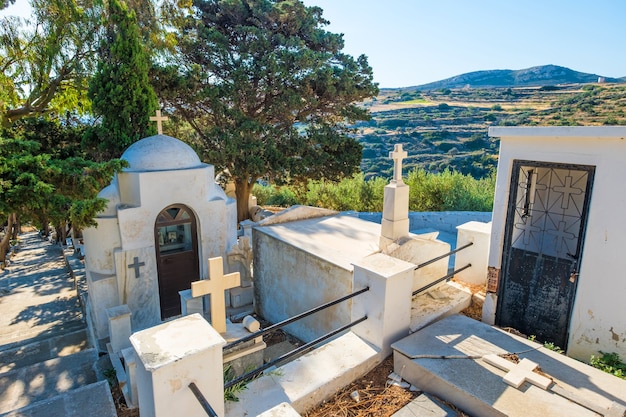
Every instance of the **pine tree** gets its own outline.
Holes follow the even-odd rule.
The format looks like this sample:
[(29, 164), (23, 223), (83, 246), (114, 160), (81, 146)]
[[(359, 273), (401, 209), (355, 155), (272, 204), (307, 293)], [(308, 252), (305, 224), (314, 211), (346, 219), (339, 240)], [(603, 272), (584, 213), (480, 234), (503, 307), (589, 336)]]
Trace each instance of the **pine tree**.
[(142, 43), (134, 11), (129, 11), (125, 4), (117, 0), (111, 0), (108, 7), (109, 11), (106, 37), (101, 46), (100, 59), (97, 70), (89, 85), (89, 97), (92, 101), (92, 108), (95, 115), (101, 117), (100, 125), (88, 131), (84, 143), (89, 148), (94, 149), (93, 155), (98, 161), (119, 156), (128, 146), (142, 138), (157, 132), (148, 119), (157, 109), (157, 98), (149, 82), (149, 58)]

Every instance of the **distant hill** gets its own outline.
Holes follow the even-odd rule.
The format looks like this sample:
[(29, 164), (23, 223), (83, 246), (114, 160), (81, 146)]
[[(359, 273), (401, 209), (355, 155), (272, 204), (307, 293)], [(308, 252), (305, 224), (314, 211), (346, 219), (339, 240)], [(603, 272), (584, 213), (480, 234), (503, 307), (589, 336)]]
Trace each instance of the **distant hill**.
[[(549, 86), (564, 84), (582, 84), (598, 82), (600, 75), (580, 72), (564, 67), (553, 65), (543, 65), (520, 70), (489, 70), (477, 71), (463, 74), (439, 81), (417, 86), (402, 88), (402, 90), (416, 90), (423, 91), (450, 88), (462, 88), (468, 86), (472, 88), (497, 88), (516, 87)], [(624, 78), (603, 77), (605, 82), (612, 83), (625, 82)]]

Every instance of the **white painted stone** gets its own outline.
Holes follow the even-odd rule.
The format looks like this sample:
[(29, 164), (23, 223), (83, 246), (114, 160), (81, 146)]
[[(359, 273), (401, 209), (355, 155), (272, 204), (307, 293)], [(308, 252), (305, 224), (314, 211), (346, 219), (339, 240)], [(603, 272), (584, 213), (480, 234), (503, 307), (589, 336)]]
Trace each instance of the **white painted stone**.
[(435, 292), (426, 292), (419, 294), (413, 298), (411, 309), (410, 332), (415, 332), (445, 317), (459, 313), (467, 308), (471, 305), (471, 293), (465, 288), (453, 282), (448, 282), (441, 286), (438, 286)]
[[(416, 268), (419, 264), (429, 261), (450, 251), (450, 244), (437, 240), (411, 236), (411, 238), (393, 250), (389, 251), (389, 256), (414, 264)], [(448, 258), (444, 258), (429, 265), (414, 270), (413, 274), (412, 291), (415, 291), (423, 287), (444, 276), (448, 273)], [(444, 285), (446, 281), (442, 281), (438, 286)]]
[(483, 357), (485, 362), (505, 371), (508, 373), (503, 377), (503, 381), (517, 389), (525, 382), (531, 383), (545, 390), (551, 385), (552, 381), (548, 378), (532, 371), (538, 369), (538, 364), (524, 358), (517, 364), (499, 356), (494, 354), (490, 354)]
[(228, 291), (230, 303), (230, 307), (234, 308), (238, 308), (246, 306), (250, 306), (250, 309), (252, 309), (252, 305), (254, 301), (254, 289), (251, 285), (247, 287), (237, 287), (233, 288)]
[[(274, 323), (287, 319), (307, 310), (349, 294), (353, 291), (352, 262), (378, 251), (378, 241), (380, 234), (380, 225), (347, 215), (336, 215), (263, 226), (259, 225), (253, 229), (254, 259), (254, 282), (256, 311), (267, 320)], [(350, 322), (352, 299), (289, 325), (286, 331), (304, 341), (311, 341)]]
[(224, 416), (222, 348), (226, 341), (198, 314), (178, 319), (135, 333), (131, 337), (131, 342), (138, 359), (137, 368), (137, 381), (139, 405), (142, 417), (170, 417), (176, 415), (201, 416), (204, 411), (188, 386), (193, 381), (219, 416)]
[(493, 293), (486, 293), (485, 300), (483, 304), (482, 313), (482, 322), (491, 325), (495, 325), (495, 319), (497, 304), (497, 295)]
[[(104, 317), (104, 309), (126, 303), (131, 310), (133, 328), (139, 330), (161, 322), (158, 272), (156, 254), (155, 226), (157, 217), (162, 210), (174, 204), (185, 205), (196, 217), (198, 245), (199, 279), (205, 279), (208, 275), (208, 267), (203, 260), (224, 255), (237, 241), (236, 201), (227, 197), (214, 179), (214, 166), (202, 163), (193, 149), (177, 139), (163, 135), (156, 135), (141, 140), (131, 145), (121, 157), (131, 165), (117, 175), (109, 186), (102, 190), (99, 196), (108, 200), (107, 206), (96, 218), (97, 227), (89, 228), (84, 231), (86, 272), (93, 317), (91, 321), (96, 324), (95, 334), (99, 340), (109, 336), (107, 323)], [(143, 265), (137, 269), (139, 276), (135, 277), (135, 268), (129, 269), (136, 256)], [(101, 283), (104, 277), (113, 278), (113, 286)]]
[(248, 316), (244, 317), (242, 323), (245, 328), (252, 333), (256, 332), (260, 330), (260, 322), (253, 317), (248, 315)]
[(589, 366), (579, 361), (547, 349), (536, 343), (492, 327), (462, 315), (454, 315), (443, 319), (394, 344), (394, 370), (402, 375), (404, 379), (453, 404), (473, 416), (500, 416), (505, 415), (513, 417), (572, 416), (590, 417), (599, 415), (589, 409), (554, 392), (555, 386), (546, 391), (532, 384), (518, 389), (502, 382), (503, 372), (484, 362), (483, 357), (490, 354), (498, 355), (517, 352), (520, 356), (541, 365), (541, 370), (554, 379), (554, 383), (570, 396), (600, 409), (608, 410), (614, 400), (626, 404), (626, 381)]
[(364, 316), (369, 317), (366, 321), (359, 323), (351, 329), (354, 333), (375, 346), (382, 352), (383, 358), (391, 354), (391, 344), (409, 334), (412, 291), (411, 291), (414, 265), (382, 254), (375, 254), (354, 263), (354, 284), (355, 290), (370, 287), (368, 291), (354, 298), (352, 308), (352, 321), (357, 320)]
[(353, 333), (348, 332), (303, 356), (278, 368), (268, 375), (263, 376), (247, 384), (247, 389), (238, 394), (239, 402), (226, 402), (226, 417), (257, 416), (285, 402), (289, 403), (299, 413), (305, 413), (313, 407), (332, 396), (340, 389), (367, 373), (383, 360), (379, 351)]
[[(119, 297), (120, 303), (128, 306), (132, 313), (131, 321), (133, 329), (140, 330), (153, 326), (161, 322), (160, 313), (159, 288), (156, 261), (154, 254), (154, 247), (149, 247), (124, 251), (119, 249), (114, 251), (114, 256)], [(145, 265), (140, 268), (139, 277), (136, 277), (134, 268), (128, 267), (134, 263), (135, 258)]]
[(122, 356), (124, 360), (125, 371), (127, 378), (127, 382), (126, 386), (122, 388), (129, 408), (134, 408), (138, 406), (137, 381), (136, 371), (137, 367), (135, 352), (132, 346), (122, 350)]
[(491, 237), (491, 224), (472, 221), (461, 225), (457, 227), (457, 239), (456, 248), (459, 248), (471, 242), (474, 244), (456, 253), (455, 258), (455, 270), (460, 269), (469, 263), (473, 266), (455, 274), (455, 278), (464, 282), (474, 285), (486, 285), (489, 250), (489, 246)]
[(108, 316), (109, 326), (110, 342), (113, 352), (119, 354), (122, 350), (131, 346), (129, 338), (132, 332), (131, 327), (131, 312), (127, 305), (122, 305), (113, 307), (106, 310), (107, 316)]
[(192, 294), (191, 289), (180, 291), (179, 293), (181, 300), (181, 314), (184, 316), (190, 315), (196, 313), (202, 315), (204, 314), (203, 301), (202, 297), (193, 297)]
[(90, 322), (93, 323), (96, 336), (108, 334), (108, 317), (106, 313), (106, 309), (120, 305), (120, 302), (117, 290), (117, 283), (114, 275), (106, 275), (94, 272), (86, 271), (86, 279), (89, 290), (88, 301), (91, 314)]
[(623, 210), (626, 205), (626, 194), (617, 190), (622, 190), (626, 175), (626, 128), (614, 126), (587, 126), (583, 127), (491, 127), (488, 135), (500, 138), (500, 147), (489, 260), (489, 267), (501, 268), (502, 251), (512, 165), (514, 160), (543, 161), (596, 166), (588, 214), (588, 219), (574, 303), (570, 322), (567, 354), (581, 360), (588, 361), (591, 355), (600, 351), (618, 353), (622, 358), (626, 356), (626, 306), (623, 301), (623, 295), (626, 291), (626, 282), (620, 262), (614, 261), (622, 258), (626, 240), (626, 234), (619, 232), (625, 228)]
[(289, 404), (284, 402), (258, 415), (257, 417), (298, 417), (302, 416)]

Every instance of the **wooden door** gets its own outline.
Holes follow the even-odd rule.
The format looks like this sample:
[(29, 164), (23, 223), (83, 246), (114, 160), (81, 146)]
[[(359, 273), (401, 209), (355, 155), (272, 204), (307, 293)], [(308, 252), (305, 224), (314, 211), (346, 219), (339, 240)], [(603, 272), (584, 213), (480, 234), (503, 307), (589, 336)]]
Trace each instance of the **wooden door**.
[(589, 203), (595, 167), (590, 166), (557, 164), (514, 160), (504, 241), (501, 279), (495, 323), (502, 327), (512, 327), (529, 336), (534, 335), (539, 342), (551, 342), (566, 350), (570, 319), (577, 284)]
[(159, 215), (155, 224), (155, 244), (157, 252), (157, 262), (161, 316), (162, 320), (181, 314), (181, 308), (179, 292), (191, 288), (191, 282), (199, 280), (199, 264), (196, 219), (192, 211), (184, 205), (173, 205), (163, 210)]

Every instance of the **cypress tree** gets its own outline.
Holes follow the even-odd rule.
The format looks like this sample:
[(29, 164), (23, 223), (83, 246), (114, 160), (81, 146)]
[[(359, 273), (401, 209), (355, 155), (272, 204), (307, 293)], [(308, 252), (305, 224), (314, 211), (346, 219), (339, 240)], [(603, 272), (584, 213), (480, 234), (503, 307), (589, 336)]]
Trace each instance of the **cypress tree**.
[(108, 25), (105, 38), (100, 47), (100, 59), (96, 73), (89, 83), (89, 97), (92, 101), (92, 108), (94, 115), (100, 117), (100, 124), (87, 132), (84, 143), (98, 161), (119, 156), (128, 146), (142, 138), (157, 133), (149, 118), (156, 111), (158, 104), (156, 95), (149, 82), (149, 57), (142, 43), (135, 13), (129, 10), (125, 4), (119, 0), (110, 0), (108, 7)]

